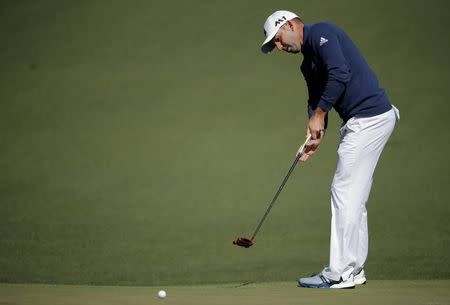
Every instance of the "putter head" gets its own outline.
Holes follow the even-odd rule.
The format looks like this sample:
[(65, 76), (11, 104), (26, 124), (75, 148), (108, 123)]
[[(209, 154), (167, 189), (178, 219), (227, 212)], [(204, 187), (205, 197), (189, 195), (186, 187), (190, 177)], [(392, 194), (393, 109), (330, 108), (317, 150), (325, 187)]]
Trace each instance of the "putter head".
[(243, 247), (248, 248), (254, 244), (255, 240), (254, 238), (250, 239), (245, 238), (241, 237), (238, 237), (237, 239), (233, 241), (233, 244), (239, 246)]

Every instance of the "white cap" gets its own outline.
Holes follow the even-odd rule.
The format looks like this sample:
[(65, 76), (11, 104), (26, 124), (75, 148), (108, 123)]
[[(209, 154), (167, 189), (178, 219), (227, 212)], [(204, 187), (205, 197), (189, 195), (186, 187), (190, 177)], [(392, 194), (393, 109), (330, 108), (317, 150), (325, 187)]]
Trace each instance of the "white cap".
[(271, 52), (275, 46), (273, 44), (271, 41), (274, 37), (278, 31), (280, 27), (284, 25), (288, 21), (298, 17), (295, 13), (289, 11), (283, 10), (279, 10), (270, 15), (266, 20), (264, 24), (264, 29), (265, 39), (261, 47), (261, 51), (266, 54)]

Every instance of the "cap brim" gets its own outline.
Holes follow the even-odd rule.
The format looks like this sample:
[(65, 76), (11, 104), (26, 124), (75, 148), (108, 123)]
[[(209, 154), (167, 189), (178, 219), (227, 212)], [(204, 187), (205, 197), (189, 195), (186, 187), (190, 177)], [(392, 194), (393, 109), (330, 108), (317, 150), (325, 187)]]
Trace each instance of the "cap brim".
[(275, 46), (272, 41), (270, 41), (266, 43), (261, 46), (261, 51), (265, 54), (269, 54), (275, 47)]
[(264, 41), (261, 47), (261, 51), (266, 54), (270, 53), (275, 47), (274, 42), (273, 44), (272, 40), (278, 31), (278, 29), (272, 33), (269, 34)]

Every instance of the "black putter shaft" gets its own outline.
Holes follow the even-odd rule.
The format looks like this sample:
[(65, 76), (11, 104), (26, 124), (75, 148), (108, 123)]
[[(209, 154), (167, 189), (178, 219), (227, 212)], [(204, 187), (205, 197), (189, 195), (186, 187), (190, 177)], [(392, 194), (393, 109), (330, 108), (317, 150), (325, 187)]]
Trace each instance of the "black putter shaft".
[(288, 172), (283, 181), (279, 187), (276, 193), (267, 209), (265, 213), (261, 219), (250, 240), (254, 240), (262, 225), (273, 206), (291, 174), (292, 173), (300, 158), (303, 154), (305, 149), (305, 145), (310, 141), (311, 137), (308, 137), (305, 142), (301, 147), (297, 155)]
[(254, 240), (254, 239), (261, 227), (266, 218), (273, 206), (278, 197), (292, 172), (294, 169), (301, 155), (299, 153), (295, 159), (283, 181), (275, 195), (272, 200), (265, 213), (261, 219), (250, 240)]

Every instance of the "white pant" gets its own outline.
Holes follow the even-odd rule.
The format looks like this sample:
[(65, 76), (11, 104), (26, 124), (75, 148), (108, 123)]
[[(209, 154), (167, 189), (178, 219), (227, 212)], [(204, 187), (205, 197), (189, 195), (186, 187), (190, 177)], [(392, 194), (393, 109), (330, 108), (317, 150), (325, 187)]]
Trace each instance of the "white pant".
[(356, 274), (363, 268), (368, 252), (368, 230), (366, 206), (372, 183), (373, 176), (379, 157), (394, 128), (396, 122), (399, 118), (399, 112), (394, 106), (391, 110), (376, 116), (364, 118), (352, 118), (340, 128), (341, 137), (338, 152), (337, 166), (331, 189), (331, 207), (332, 211), (329, 266), (322, 271), (325, 277), (338, 281), (341, 277), (344, 281), (352, 274)]

